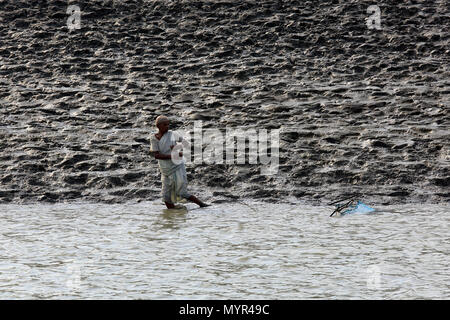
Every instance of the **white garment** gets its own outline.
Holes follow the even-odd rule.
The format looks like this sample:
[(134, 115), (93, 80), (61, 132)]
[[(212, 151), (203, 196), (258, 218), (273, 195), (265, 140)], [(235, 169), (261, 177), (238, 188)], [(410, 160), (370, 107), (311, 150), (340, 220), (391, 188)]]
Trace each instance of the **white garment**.
[[(162, 188), (162, 197), (165, 202), (173, 203), (177, 202), (183, 198), (188, 198), (192, 195), (187, 192), (187, 178), (184, 158), (182, 161), (175, 163), (171, 160), (166, 160), (158, 159), (158, 162), (161, 174)], [(183, 141), (182, 137), (175, 132), (168, 130), (159, 141), (153, 133), (151, 136), (151, 152), (159, 151), (160, 154), (171, 154), (172, 150), (171, 146), (174, 146), (178, 143)]]

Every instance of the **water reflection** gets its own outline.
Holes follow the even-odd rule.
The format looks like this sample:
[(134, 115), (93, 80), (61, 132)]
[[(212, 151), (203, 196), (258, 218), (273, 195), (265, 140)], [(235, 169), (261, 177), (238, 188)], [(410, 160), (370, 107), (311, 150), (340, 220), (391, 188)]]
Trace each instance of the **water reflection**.
[(141, 202), (137, 204), (115, 205), (93, 204), (69, 204), (22, 206), (14, 205), (1, 206), (3, 214), (0, 218), (0, 298), (41, 298), (51, 299), (74, 298), (84, 299), (91, 298), (194, 298), (257, 299), (370, 298), (379, 299), (446, 298), (450, 296), (448, 285), (448, 256), (450, 245), (448, 233), (449, 207), (440, 205), (388, 207), (378, 207), (376, 213), (330, 218), (330, 207), (261, 203), (255, 202), (244, 205), (237, 203), (216, 204), (212, 207), (199, 209), (193, 204), (185, 204), (183, 208), (168, 210), (160, 203)]
[(177, 205), (177, 207), (173, 209), (168, 209), (166, 208), (162, 209), (162, 213), (156, 221), (156, 225), (158, 225), (162, 228), (171, 230), (178, 229), (187, 221), (188, 208), (183, 205)]

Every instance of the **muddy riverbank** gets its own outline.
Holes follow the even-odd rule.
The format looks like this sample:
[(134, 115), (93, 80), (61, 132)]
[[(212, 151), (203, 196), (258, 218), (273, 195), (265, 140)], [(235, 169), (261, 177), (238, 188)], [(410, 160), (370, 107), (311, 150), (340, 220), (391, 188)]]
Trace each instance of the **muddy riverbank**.
[[(382, 30), (367, 29), (367, 9), (374, 1), (49, 1), (0, 1), (0, 201), (17, 203), (74, 201), (123, 202), (155, 199), (159, 197), (160, 179), (156, 161), (149, 156), (149, 139), (155, 117), (163, 112), (171, 117), (176, 128), (186, 129), (201, 120), (204, 128), (233, 128), (280, 129), (279, 168), (275, 175), (261, 175), (260, 165), (192, 164), (187, 167), (191, 189), (211, 202), (245, 198), (291, 201), (323, 202), (348, 193), (358, 193), (370, 203), (449, 202), (450, 128), (449, 103), (450, 99), (449, 42), (450, 9), (444, 1), (379, 1)], [(80, 29), (68, 30), (68, 5), (80, 6)]]

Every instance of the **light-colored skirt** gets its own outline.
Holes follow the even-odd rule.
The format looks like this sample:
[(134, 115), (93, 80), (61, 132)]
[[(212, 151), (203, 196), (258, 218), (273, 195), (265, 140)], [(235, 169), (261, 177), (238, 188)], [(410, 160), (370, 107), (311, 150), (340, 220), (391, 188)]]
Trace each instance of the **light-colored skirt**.
[(179, 201), (184, 198), (187, 199), (192, 195), (187, 192), (187, 176), (184, 162), (182, 163), (169, 175), (161, 175), (162, 179), (162, 196), (164, 201), (173, 204)]

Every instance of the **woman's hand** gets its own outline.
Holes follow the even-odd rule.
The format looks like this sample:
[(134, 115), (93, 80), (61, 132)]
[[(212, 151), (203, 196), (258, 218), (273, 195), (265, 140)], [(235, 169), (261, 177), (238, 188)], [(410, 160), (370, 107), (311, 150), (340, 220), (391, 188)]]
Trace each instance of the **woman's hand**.
[[(178, 147), (176, 148), (181, 150), (179, 152), (179, 157), (183, 157), (182, 145), (178, 144), (170, 146), (170, 148), (172, 151), (173, 152), (174, 147)], [(176, 150), (175, 151), (176, 153)]]

